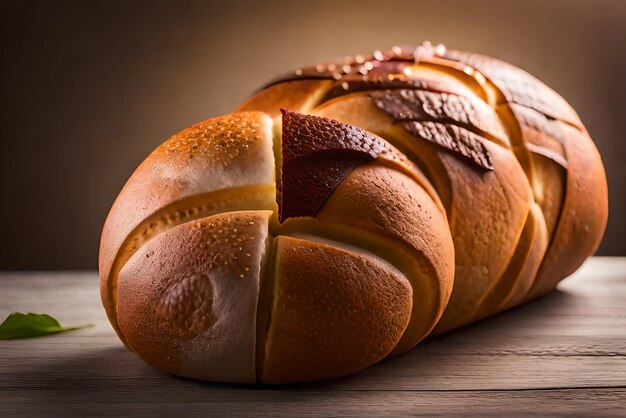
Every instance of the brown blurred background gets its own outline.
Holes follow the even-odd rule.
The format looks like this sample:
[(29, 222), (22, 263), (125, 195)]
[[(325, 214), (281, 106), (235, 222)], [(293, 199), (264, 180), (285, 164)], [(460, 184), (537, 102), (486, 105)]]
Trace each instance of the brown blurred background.
[(228, 0), (222, 2), (200, 1), (1, 1), (0, 140), (0, 269), (96, 269), (100, 230), (110, 205), (135, 166), (156, 146), (172, 134), (197, 121), (228, 112), (264, 82), (284, 70), (330, 58), (427, 40), (494, 56), (523, 67), (563, 94), (576, 107), (604, 158), (610, 189), (610, 221), (599, 255), (626, 255), (626, 139), (623, 132), (626, 116), (626, 0), (519, 1), (342, 1), (273, 2)]

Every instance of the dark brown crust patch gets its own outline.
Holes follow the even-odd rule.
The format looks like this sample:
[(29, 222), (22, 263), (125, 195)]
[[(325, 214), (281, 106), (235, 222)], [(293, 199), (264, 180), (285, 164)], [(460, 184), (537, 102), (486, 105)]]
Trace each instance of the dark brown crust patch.
[(372, 159), (381, 156), (391, 159), (401, 159), (395, 150), (384, 140), (360, 128), (345, 124), (332, 119), (282, 110), (283, 116), (283, 162), (306, 156), (317, 151), (340, 150), (350, 150), (368, 154)]
[(408, 121), (410, 122), (402, 122), (402, 126), (409, 132), (414, 135), (434, 143), (440, 146), (456, 153), (468, 159), (481, 168), (488, 170), (494, 170), (492, 158), (481, 137), (465, 129), (454, 125), (429, 122)]
[(405, 158), (383, 140), (359, 128), (343, 124), (334, 120), (291, 112), (283, 110), (282, 154), (283, 158), (281, 182), (279, 186), (279, 218), (281, 222), (290, 217), (307, 216), (315, 216), (343, 179), (353, 170), (360, 165), (379, 157), (407, 165)]
[(451, 95), (445, 95), (414, 90), (386, 90), (370, 94), (376, 106), (388, 114), (409, 132), (414, 135), (454, 152), (470, 160), (483, 169), (493, 170), (492, 159), (480, 136), (455, 124), (466, 124), (483, 130), (487, 129), (483, 125), (469, 101), (463, 97)]
[(333, 151), (321, 151), (288, 163), (283, 163), (283, 174), (279, 205), (279, 220), (282, 222), (288, 218), (294, 217), (307, 216), (315, 217), (329, 197), (348, 174), (365, 162), (371, 161), (372, 157), (365, 153), (345, 150), (335, 150)]
[(507, 137), (501, 126), (498, 118), (491, 108), (486, 109), (487, 105), (478, 99), (474, 99), (461, 95), (428, 91), (404, 89), (390, 90), (377, 91), (370, 93), (377, 107), (389, 114), (396, 121), (428, 121), (455, 124), (470, 130), (475, 130), (478, 135), (492, 137), (501, 143), (508, 143)]

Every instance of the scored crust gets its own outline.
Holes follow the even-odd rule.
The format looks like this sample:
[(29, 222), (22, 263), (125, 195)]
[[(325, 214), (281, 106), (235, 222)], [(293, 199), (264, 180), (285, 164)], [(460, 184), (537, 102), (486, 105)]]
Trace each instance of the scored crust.
[(120, 338), (125, 341), (117, 326), (116, 299), (117, 274), (134, 251), (153, 236), (183, 222), (226, 210), (261, 209), (274, 210), (275, 198), (273, 143), (273, 121), (265, 114), (258, 112), (243, 112), (203, 121), (184, 130), (159, 146), (136, 170), (127, 182), (113, 205), (105, 222), (101, 238), (99, 264), (102, 301), (110, 321)]
[[(410, 324), (392, 353), (399, 354), (411, 348), (428, 335), (440, 318), (451, 294), (454, 274), (454, 250), (449, 227), (443, 212), (420, 186), (403, 173), (373, 162), (356, 169), (342, 182), (317, 217), (321, 221), (350, 226), (378, 236), (389, 238), (396, 245), (390, 245), (386, 252), (386, 258), (391, 260), (398, 246), (405, 247), (415, 261), (409, 265), (394, 263), (405, 275), (413, 288), (413, 308)], [(355, 208), (359, 208), (358, 216), (355, 216)]]
[[(459, 326), (472, 320), (472, 314), (483, 295), (496, 284), (516, 249), (518, 238), (522, 231), (532, 197), (527, 178), (513, 153), (501, 145), (485, 140), (484, 145), (490, 152), (494, 171), (478, 171), (455, 156), (440, 151), (437, 147), (417, 140), (377, 108), (369, 96), (362, 94), (331, 102), (319, 109), (319, 113), (327, 117), (338, 115), (348, 123), (360, 126), (389, 140), (427, 172), (437, 191), (445, 190), (441, 195), (445, 205), (454, 243), (456, 262), (456, 278), (452, 298), (442, 319), (437, 327), (439, 331)], [(349, 108), (360, 108), (360, 112), (350, 113)]]
[[(267, 188), (266, 181), (276, 177), (267, 168), (274, 159), (266, 157), (273, 147), (271, 119), (260, 113), (241, 113), (203, 122), (203, 127), (174, 137), (151, 155), (133, 175), (113, 207), (103, 233), (103, 249), (116, 248), (110, 230), (119, 234), (122, 228), (130, 232), (117, 251), (115, 259), (101, 270), (103, 300), (114, 318), (110, 320), (129, 349), (149, 363), (170, 373), (210, 380), (252, 382), (261, 379), (269, 382), (309, 380), (349, 373), (371, 365), (390, 353), (405, 351), (427, 335), (443, 311), (452, 287), (452, 244), (443, 209), (427, 179), (398, 152), (381, 139), (370, 138), (369, 167), (387, 175), (374, 186), (382, 190), (368, 199), (361, 189), (362, 205), (375, 202), (383, 212), (366, 216), (364, 224), (356, 224), (348, 231), (333, 227), (334, 245), (319, 244), (325, 228), (310, 228), (306, 222), (276, 224), (276, 202), (267, 200), (276, 196), (275, 186)], [(355, 298), (358, 286), (369, 289), (372, 298), (361, 312), (346, 311), (343, 320), (350, 324), (351, 334), (331, 325), (327, 332), (348, 334), (351, 341), (336, 341), (337, 357), (326, 359), (335, 368), (311, 374), (294, 368), (288, 373), (275, 364), (285, 346), (273, 331), (282, 327), (280, 309), (270, 303), (277, 300), (267, 276), (277, 272), (276, 289), (290, 285), (282, 273), (299, 263), (284, 243), (296, 243), (301, 247), (324, 248), (323, 255), (361, 266), (343, 270), (333, 262), (327, 265), (327, 292), (351, 292)], [(212, 147), (205, 141), (220, 141), (222, 123), (244, 124), (248, 117), (260, 124), (234, 134), (243, 145), (228, 161), (216, 159), (214, 154), (201, 150)], [(341, 191), (331, 190), (331, 203), (319, 217), (327, 225), (347, 214), (349, 207), (333, 196), (352, 196), (340, 181)], [(398, 204), (414, 215), (414, 228), (402, 228), (386, 233), (399, 210)], [(249, 242), (240, 243), (248, 224), (256, 226)], [(358, 179), (345, 184), (349, 191), (368, 186)], [(242, 183), (234, 185), (225, 171), (245, 176)], [(309, 234), (306, 239), (284, 238), (295, 231)], [(147, 203), (131, 214), (127, 208), (147, 198)], [(418, 308), (413, 312), (413, 286), (420, 296)], [(244, 137), (262, 131), (257, 144)], [(163, 147), (184, 153), (189, 155), (167, 155)], [(157, 186), (170, 193), (151, 196)], [(319, 149), (326, 152), (334, 147), (329, 141)], [(414, 323), (410, 332), (403, 334), (411, 317)], [(248, 167), (257, 157), (262, 164), (252, 169)], [(305, 318), (303, 327), (320, 326)], [(355, 358), (343, 366), (331, 362), (345, 362), (346, 356)], [(419, 210), (410, 203), (425, 200)], [(170, 144), (183, 136), (183, 146)], [(170, 176), (160, 175), (164, 164)], [(428, 229), (430, 237), (417, 236)], [(360, 329), (353, 326), (355, 320), (363, 324)], [(106, 251), (100, 261), (107, 265)], [(327, 300), (312, 301), (322, 306)], [(278, 236), (275, 245), (269, 235)], [(401, 189), (394, 198), (393, 188)], [(369, 322), (378, 320), (379, 328)], [(376, 254), (367, 251), (376, 246)], [(396, 346), (404, 334), (403, 344)]]
[[(599, 154), (575, 112), (559, 95), (528, 74), (508, 64), (479, 55), (423, 46), (415, 49), (405, 48), (306, 69), (277, 80), (244, 103), (237, 113), (205, 121), (173, 136), (147, 158), (128, 181), (107, 217), (101, 241), (100, 262), (102, 300), (112, 325), (129, 348), (152, 365), (173, 373), (208, 380), (280, 383), (329, 378), (354, 372), (412, 347), (429, 334), (446, 331), (546, 293), (577, 268), (598, 246), (607, 221), (607, 187)], [(300, 122), (280, 132), (281, 107), (287, 108), (283, 116)], [(305, 147), (292, 148), (299, 139)]]
[[(452, 299), (437, 332), (453, 328), (516, 303), (533, 298), (554, 288), (558, 282), (577, 269), (598, 246), (605, 228), (608, 214), (606, 178), (600, 157), (576, 113), (564, 99), (531, 75), (509, 64), (476, 54), (423, 45), (416, 48), (396, 48), (391, 51), (377, 51), (371, 56), (348, 57), (341, 63), (328, 63), (298, 70), (270, 83), (267, 88), (244, 103), (238, 110), (257, 109), (257, 102), (267, 111), (285, 106), (292, 106), (304, 112), (334, 119), (359, 127), (383, 137), (409, 156), (427, 176), (447, 209), (453, 233), (457, 258), (455, 286)], [(455, 192), (458, 200), (459, 181), (475, 191), (469, 200), (488, 192), (480, 190), (481, 180), (467, 180), (463, 177), (475, 177), (476, 170), (461, 163), (451, 153), (457, 153), (489, 169), (490, 154), (484, 153), (483, 144), (508, 159), (509, 168), (501, 167), (495, 186), (500, 189), (501, 203), (490, 208), (464, 201), (456, 208)], [(485, 222), (471, 222), (473, 217), (496, 217), (503, 210), (509, 212), (517, 206), (519, 215), (508, 226), (502, 217), (490, 228), (510, 231), (510, 235), (486, 244), (494, 251), (483, 252), (483, 259), (473, 266), (474, 257), (463, 257), (464, 252), (472, 253), (472, 244), (460, 238), (472, 234), (480, 236)], [(443, 125), (448, 132), (465, 129), (478, 136), (467, 142), (460, 136), (450, 138), (443, 130)], [(528, 276), (534, 274), (532, 284), (524, 297), (517, 294), (528, 287)], [(534, 244), (527, 239), (532, 228), (537, 235)], [(457, 220), (471, 218), (463, 229)], [(519, 279), (515, 298), (509, 292)], [(533, 273), (539, 258), (542, 264), (537, 274)], [(533, 262), (520, 263), (531, 255)], [(499, 186), (502, 180), (511, 187)], [(429, 124), (437, 125), (437, 130), (429, 128)], [(451, 164), (459, 170), (449, 170)]]
[(560, 218), (548, 250), (532, 287), (527, 296), (526, 300), (542, 295), (550, 291), (563, 279), (578, 269), (587, 257), (595, 252), (600, 244), (606, 226), (608, 215), (608, 191), (605, 172), (599, 153), (587, 133), (557, 121), (563, 131), (565, 152), (568, 160), (566, 191)]

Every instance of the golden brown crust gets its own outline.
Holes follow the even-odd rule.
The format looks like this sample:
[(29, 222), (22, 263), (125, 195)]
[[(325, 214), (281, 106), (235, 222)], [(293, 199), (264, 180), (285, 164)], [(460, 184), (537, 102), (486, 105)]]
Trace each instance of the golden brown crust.
[[(454, 250), (445, 214), (438, 203), (430, 199), (426, 191), (409, 177), (403, 173), (372, 162), (356, 169), (346, 178), (327, 202), (317, 217), (321, 221), (327, 221), (354, 227), (382, 237), (386, 237), (409, 249), (417, 263), (417, 268), (394, 264), (405, 274), (413, 289), (414, 301), (410, 324), (399, 343), (394, 349), (394, 354), (398, 354), (411, 348), (428, 335), (441, 316), (450, 296), (455, 268), (450, 261), (454, 259)], [(359, 208), (358, 216), (355, 216), (355, 208)]]
[(193, 221), (176, 227), (158, 236), (142, 247), (126, 264), (120, 273), (118, 289), (119, 325), (130, 349), (150, 364), (168, 372), (189, 377), (212, 380), (238, 382), (256, 382), (255, 359), (256, 335), (256, 314), (262, 261), (265, 251), (270, 211), (224, 213)]
[(553, 237), (534, 284), (527, 296), (526, 300), (542, 295), (550, 291), (563, 279), (577, 270), (587, 257), (595, 252), (600, 243), (608, 218), (608, 191), (605, 172), (597, 149), (587, 134), (561, 122), (559, 122), (565, 138), (564, 145), (568, 163), (567, 180), (563, 208)]
[(496, 59), (478, 54), (469, 52), (449, 50), (445, 52), (445, 57), (458, 61), (475, 69), (492, 82), (502, 95), (501, 100), (534, 109), (545, 114), (551, 118), (561, 120), (578, 127), (582, 127), (582, 123), (574, 110), (559, 94), (525, 71), (512, 65)]
[[(201, 122), (172, 137), (155, 150), (137, 169), (125, 185), (110, 211), (104, 226), (101, 240), (99, 265), (102, 300), (110, 320), (119, 335), (115, 311), (116, 275), (138, 245), (163, 227), (167, 228), (191, 219), (222, 211), (227, 207), (243, 209), (248, 208), (273, 210), (274, 200), (274, 165), (272, 147), (272, 120), (266, 115), (257, 111), (230, 115)], [(169, 204), (171, 208), (160, 216), (153, 216)], [(205, 195), (205, 199), (192, 199), (200, 195)], [(133, 239), (140, 243), (135, 246)], [(181, 205), (171, 205), (179, 201)], [(237, 192), (233, 190), (244, 187)]]
[(366, 94), (355, 94), (329, 101), (310, 112), (323, 117), (334, 118), (348, 124), (360, 127), (385, 139), (412, 159), (416, 163), (437, 192), (433, 194), (439, 197), (445, 207), (449, 206), (451, 200), (449, 179), (444, 170), (440, 161), (436, 156), (440, 150), (433, 144), (429, 142), (422, 143), (419, 149), (419, 155), (412, 156), (410, 151), (414, 148), (415, 138), (395, 124), (389, 115), (377, 109), (372, 99)]
[[(204, 121), (171, 138), (147, 158), (129, 180), (111, 210), (104, 227), (100, 255), (101, 295), (112, 324), (127, 346), (152, 365), (176, 374), (212, 380), (279, 383), (328, 378), (355, 372), (414, 346), (430, 332), (443, 332), (542, 295), (575, 270), (599, 245), (607, 220), (607, 185), (600, 156), (574, 110), (563, 98), (526, 72), (503, 62), (479, 55), (424, 45), (417, 48), (401, 48), (298, 70), (264, 89), (241, 105), (238, 113)], [(281, 107), (322, 129), (291, 129), (281, 151)], [(281, 209), (286, 197), (298, 210), (279, 220), (275, 182), (295, 180), (279, 197)], [(326, 192), (312, 203), (304, 198), (317, 186)], [(389, 152), (368, 152), (362, 145), (372, 145)], [(282, 160), (284, 151), (305, 151)], [(367, 156), (352, 161), (345, 152)]]
[[(474, 319), (472, 315), (483, 295), (499, 281), (517, 247), (517, 242), (523, 228), (532, 200), (532, 194), (525, 174), (511, 150), (485, 139), (483, 143), (490, 153), (494, 168), (491, 172), (479, 171), (442, 148), (433, 146), (410, 135), (376, 107), (371, 98), (362, 94), (354, 94), (328, 103), (317, 111), (326, 117), (335, 117), (380, 135), (402, 150), (429, 173), (432, 181), (444, 201), (453, 238), (456, 258), (456, 281), (448, 307), (437, 327), (437, 332), (460, 326)], [(357, 109), (352, 114), (350, 108)]]
[(341, 376), (361, 370), (381, 360), (391, 351), (400, 338), (408, 322), (411, 310), (412, 290), (405, 278), (392, 266), (377, 258), (358, 249), (342, 248), (331, 243), (315, 242), (297, 238), (282, 236), (277, 238), (276, 285), (272, 317), (266, 343), (265, 362), (260, 380), (267, 383), (284, 383), (315, 380)]
[(274, 118), (281, 116), (280, 109), (283, 108), (295, 112), (304, 113), (314, 106), (323, 93), (329, 88), (329, 80), (303, 80), (298, 81), (283, 83), (277, 85), (270, 89), (264, 89), (257, 94), (250, 98), (237, 108), (236, 112), (248, 111), (250, 110), (263, 112)]
[[(606, 185), (601, 162), (576, 113), (563, 98), (528, 73), (503, 62), (476, 54), (434, 48), (428, 45), (414, 49), (414, 60), (407, 48), (363, 58), (360, 63), (374, 63), (374, 71), (357, 74), (355, 60), (346, 60), (351, 69), (319, 74), (328, 77), (324, 86), (320, 81), (307, 81), (309, 89), (317, 82), (316, 101), (308, 102), (309, 112), (355, 125), (384, 137), (418, 163), (435, 187), (448, 211), (457, 255), (455, 294), (437, 331), (455, 327), (473, 320), (472, 311), (481, 316), (549, 291), (563, 278), (575, 270), (597, 247), (606, 223), (607, 211)], [(443, 150), (414, 140), (420, 129), (409, 129), (407, 123), (452, 123), (461, 128), (466, 128), (503, 148), (497, 148), (501, 167), (493, 187), (485, 189), (482, 180), (466, 178), (475, 177), (472, 170), (460, 164)], [(535, 227), (522, 231), (527, 214)], [(536, 278), (531, 278), (539, 259), (543, 264)], [(316, 72), (311, 69), (300, 69), (303, 79)], [(445, 148), (454, 138), (435, 139)], [(586, 158), (576, 158), (581, 146), (587, 149)], [(521, 295), (531, 282), (533, 289), (527, 297)], [(297, 90), (303, 81), (290, 81), (291, 87)], [(255, 109), (253, 97), (246, 104), (246, 109)], [(487, 230), (497, 231), (490, 237), (480, 225), (487, 225)], [(492, 243), (480, 251), (482, 240)], [(282, 103), (285, 99), (276, 94), (276, 104)], [(264, 91), (282, 88), (277, 83)], [(432, 133), (425, 132), (423, 139), (432, 139)], [(578, 189), (584, 189), (587, 194), (583, 199)], [(528, 234), (536, 238), (530, 246)], [(507, 218), (516, 213), (507, 226)], [(539, 213), (533, 202), (540, 206)]]
[(514, 254), (511, 258), (505, 271), (489, 290), (484, 293), (471, 317), (479, 319), (517, 304), (525, 297), (532, 285), (548, 245), (548, 235), (542, 216), (541, 210), (537, 204), (533, 203), (530, 209)]

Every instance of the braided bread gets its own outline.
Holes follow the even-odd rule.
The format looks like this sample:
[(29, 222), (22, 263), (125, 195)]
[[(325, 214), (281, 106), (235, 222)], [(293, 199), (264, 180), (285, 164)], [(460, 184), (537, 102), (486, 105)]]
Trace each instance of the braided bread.
[(110, 321), (123, 343), (149, 364), (177, 375), (217, 381), (282, 383), (324, 379), (353, 373), (411, 348), (430, 335), (449, 330), (546, 294), (597, 249), (607, 222), (607, 186), (600, 156), (575, 111), (555, 92), (520, 69), (491, 58), (424, 44), (416, 48), (398, 48), (297, 70), (272, 81), (230, 115), (207, 120), (178, 133), (155, 150), (135, 171), (117, 198), (105, 222), (100, 249), (101, 296)]

